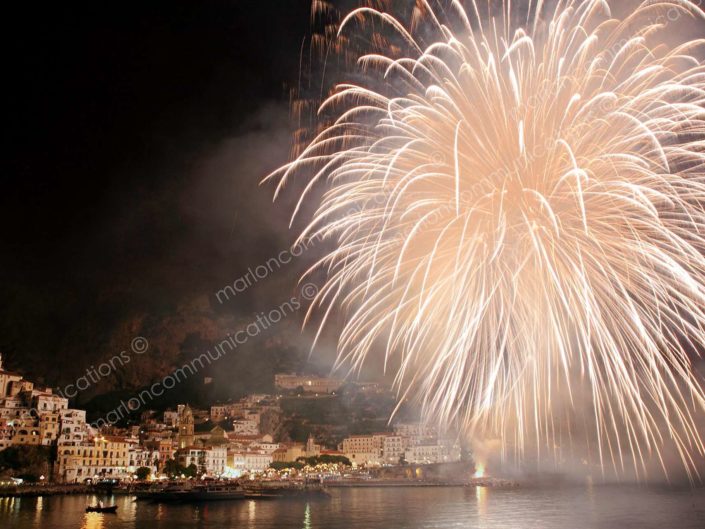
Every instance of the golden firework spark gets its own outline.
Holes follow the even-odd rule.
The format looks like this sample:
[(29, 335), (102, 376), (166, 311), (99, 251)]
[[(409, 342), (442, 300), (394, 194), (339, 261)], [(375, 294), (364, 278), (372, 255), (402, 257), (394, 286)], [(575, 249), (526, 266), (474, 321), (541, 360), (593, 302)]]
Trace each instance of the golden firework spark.
[[(665, 46), (664, 35), (677, 35), (684, 20), (704, 17), (698, 6), (686, 0), (646, 1), (621, 19), (612, 14), (607, 0), (532, 1), (520, 12), (509, 0), (498, 6), (452, 0), (418, 0), (396, 17), (389, 1), (372, 2), (339, 18), (326, 58), (336, 53), (357, 59), (349, 74), (319, 105), (319, 129), (293, 161), (268, 177), (278, 180), (277, 194), (295, 174), (309, 175), (294, 216), (315, 187), (326, 189), (301, 239), (325, 237), (337, 244), (313, 269), (325, 268), (328, 278), (308, 312), (321, 309), (321, 329), (335, 306), (348, 314), (339, 342), (339, 359), (357, 369), (380, 344), (387, 360), (395, 359), (397, 388), (420, 399), (425, 415), (443, 423), (460, 423), (473, 432), (491, 432), (520, 450), (530, 440), (556, 447), (571, 413), (578, 380), (588, 389), (587, 410), (594, 424), (600, 461), (609, 457), (617, 470), (625, 467), (625, 452), (635, 469), (645, 469), (649, 456), (660, 458), (665, 440), (674, 443), (688, 471), (694, 468), (693, 455), (705, 453), (695, 416), (705, 405), (703, 389), (694, 374), (691, 357), (705, 342), (705, 111), (705, 70), (695, 57), (703, 40)], [(317, 10), (332, 9), (317, 1)], [(369, 48), (358, 55), (361, 41)]]

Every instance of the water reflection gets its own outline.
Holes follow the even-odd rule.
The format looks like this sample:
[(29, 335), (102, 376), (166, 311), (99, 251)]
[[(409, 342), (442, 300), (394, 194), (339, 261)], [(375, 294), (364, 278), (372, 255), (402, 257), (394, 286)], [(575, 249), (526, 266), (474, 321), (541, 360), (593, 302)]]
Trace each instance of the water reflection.
[(201, 521), (207, 522), (209, 518), (209, 504), (203, 504), (201, 507), (200, 505), (198, 511), (199, 513), (198, 520)]
[(102, 529), (104, 520), (105, 514), (97, 513), (84, 513), (84, 521), (80, 529)]
[(475, 489), (477, 504), (478, 515), (482, 518), (487, 514), (487, 501), (488, 487), (476, 486)]
[[(129, 502), (124, 502), (121, 506), (123, 509), (120, 514), (124, 513), (128, 518), (132, 519), (135, 517), (137, 509), (137, 501), (127, 501)], [(129, 499), (132, 500), (131, 496)]]
[(21, 498), (15, 498), (11, 497), (9, 498), (4, 498), (0, 499), (0, 515), (4, 514), (8, 514), (14, 511), (18, 511), (20, 506)]
[(37, 498), (35, 506), (35, 520), (38, 525), (39, 521), (42, 515), (43, 507), (43, 499), (45, 499), (41, 496)]
[(252, 500), (248, 500), (248, 519), (249, 525), (247, 525), (251, 528), (255, 528), (256, 510), (256, 502)]
[(644, 488), (587, 486), (549, 489), (429, 488), (375, 488), (332, 491), (332, 499), (325, 501), (254, 501), (250, 500), (219, 502), (197, 505), (177, 505), (137, 502), (130, 496), (117, 496), (118, 514), (84, 513), (86, 507), (99, 499), (91, 496), (47, 497), (40, 499), (0, 498), (0, 528), (23, 529), (179, 529), (196, 528), (305, 529), (458, 529), (608, 529), (629, 527), (643, 529), (702, 529), (705, 525), (705, 489), (690, 491), (651, 490)]
[(164, 519), (167, 509), (166, 505), (160, 503), (156, 505), (156, 520), (160, 520)]

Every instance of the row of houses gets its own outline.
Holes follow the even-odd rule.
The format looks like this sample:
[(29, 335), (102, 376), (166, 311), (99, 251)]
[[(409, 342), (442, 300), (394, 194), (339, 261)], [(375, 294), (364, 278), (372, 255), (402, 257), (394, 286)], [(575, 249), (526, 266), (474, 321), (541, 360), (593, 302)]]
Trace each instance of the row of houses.
[[(211, 476), (234, 476), (264, 472), (274, 462), (292, 462), (298, 459), (324, 455), (346, 456), (355, 466), (392, 465), (404, 462), (424, 464), (460, 460), (458, 444), (440, 437), (434, 429), (420, 424), (398, 424), (392, 432), (353, 436), (344, 439), (337, 450), (327, 450), (310, 436), (306, 443), (275, 443), (274, 438), (281, 424), (281, 411), (278, 397), (259, 394), (249, 395), (237, 402), (214, 405), (208, 410), (194, 410), (185, 404), (159, 414), (149, 411), (144, 412), (138, 425), (123, 429), (107, 425), (98, 431), (86, 423), (86, 411), (68, 408), (68, 400), (48, 388), (38, 387), (18, 374), (4, 370), (0, 355), (0, 450), (15, 445), (55, 446), (57, 456), (53, 479), (64, 482), (82, 482), (89, 479), (130, 479), (140, 467), (148, 467), (153, 475), (158, 475), (172, 458), (184, 468), (194, 464), (199, 474)], [(339, 389), (339, 380), (293, 375), (277, 375), (276, 386), (285, 389), (306, 387), (316, 392), (329, 392)]]
[(116, 479), (121, 480), (133, 478), (137, 468), (147, 467), (154, 476), (161, 475), (167, 462), (172, 459), (184, 468), (194, 465), (198, 474), (213, 477), (236, 477), (247, 473), (251, 474), (265, 471), (274, 459), (272, 455), (281, 445), (275, 443), (270, 435), (247, 435), (225, 430), (218, 425), (206, 432), (194, 432), (192, 413), (187, 405), (179, 406), (179, 415), (174, 428), (168, 428), (162, 423), (141, 424), (137, 427), (128, 429), (112, 428), (111, 434), (100, 434), (81, 444), (60, 446), (58, 456), (59, 469), (57, 480), (67, 482), (81, 482), (87, 479)]
[(14, 445), (49, 446), (83, 441), (90, 433), (85, 420), (85, 411), (68, 408), (68, 399), (53, 393), (51, 388), (37, 386), (32, 382), (23, 378), (20, 374), (5, 370), (0, 356), (0, 451)]
[(220, 423), (228, 420), (231, 429), (235, 434), (250, 435), (275, 435), (281, 424), (281, 411), (278, 397), (265, 394), (251, 394), (233, 403), (222, 403), (211, 406), (209, 418), (212, 423)]
[(394, 465), (404, 462), (418, 464), (427, 464), (459, 461), (461, 457), (460, 446), (456, 438), (440, 436), (433, 427), (419, 423), (397, 424), (393, 432), (387, 432), (352, 436), (345, 438), (339, 446), (339, 450), (355, 465)]

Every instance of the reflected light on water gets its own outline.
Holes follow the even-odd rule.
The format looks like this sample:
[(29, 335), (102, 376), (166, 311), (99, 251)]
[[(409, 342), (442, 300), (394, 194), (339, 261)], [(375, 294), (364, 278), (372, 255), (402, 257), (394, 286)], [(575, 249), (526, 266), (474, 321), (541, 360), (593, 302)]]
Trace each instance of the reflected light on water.
[(43, 497), (39, 496), (37, 499), (35, 506), (35, 520), (38, 525), (41, 518), (43, 509)]
[(10, 498), (3, 498), (0, 504), (1, 505), (0, 512), (7, 513), (13, 512), (18, 512), (20, 508), (21, 498), (8, 497)]
[(590, 504), (593, 509), (596, 509), (595, 493), (593, 481), (592, 476), (587, 476), (586, 481), (586, 485), (587, 497)]
[(256, 502), (252, 500), (249, 500), (248, 509), (248, 519), (249, 525), (250, 527), (254, 527), (256, 522)]
[(102, 529), (103, 525), (104, 515), (100, 513), (85, 513), (84, 520), (81, 529)]
[(349, 529), (353, 527), (368, 529), (567, 529), (621, 529), (626, 527), (644, 529), (702, 529), (705, 512), (705, 488), (683, 491), (615, 486), (603, 487), (595, 486), (522, 487), (499, 489), (488, 487), (445, 487), (357, 488), (333, 490), (331, 500), (302, 500), (212, 502), (206, 506), (140, 503), (133, 511), (130, 497), (118, 498), (118, 516), (84, 512), (86, 505), (96, 500), (93, 496), (44, 497), (41, 502), (33, 498), (24, 498), (21, 502), (17, 499), (0, 499), (0, 529), (167, 529), (241, 529)]
[(197, 518), (199, 521), (203, 521), (207, 522), (209, 518), (209, 513), (208, 504), (205, 504), (196, 509)]
[(123, 501), (119, 509), (120, 511), (125, 513), (130, 518), (134, 518), (136, 515), (137, 507), (137, 503), (134, 501)]
[(477, 511), (479, 516), (482, 517), (486, 516), (487, 512), (487, 497), (488, 491), (487, 487), (477, 486), (476, 485), (475, 489), (477, 504)]

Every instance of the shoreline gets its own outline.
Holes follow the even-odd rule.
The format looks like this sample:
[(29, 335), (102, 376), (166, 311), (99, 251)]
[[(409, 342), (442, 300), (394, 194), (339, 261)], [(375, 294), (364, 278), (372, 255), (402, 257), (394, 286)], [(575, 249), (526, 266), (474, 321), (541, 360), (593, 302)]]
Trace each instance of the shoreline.
[(34, 485), (0, 488), (0, 498), (9, 497), (34, 497), (55, 496), (87, 494), (93, 494), (97, 492), (89, 485), (81, 485), (48, 484), (44, 485)]
[[(324, 482), (323, 486), (330, 489), (363, 488), (452, 488), (475, 487), (510, 488), (518, 487), (520, 483), (512, 481), (492, 478), (478, 478), (470, 481), (420, 481), (410, 480), (345, 480)], [(111, 490), (96, 488), (90, 485), (74, 484), (70, 485), (54, 484), (34, 485), (20, 486), (13, 488), (0, 489), (0, 498), (9, 497), (35, 497), (73, 495), (117, 495), (124, 496), (135, 495), (133, 491), (117, 488)]]
[(364, 480), (336, 481), (324, 482), (324, 486), (328, 488), (372, 488), (376, 487), (385, 488), (434, 487), (456, 488), (463, 487), (478, 487), (509, 488), (518, 487), (520, 483), (513, 481), (495, 478), (474, 478), (469, 481), (430, 481), (398, 480)]

